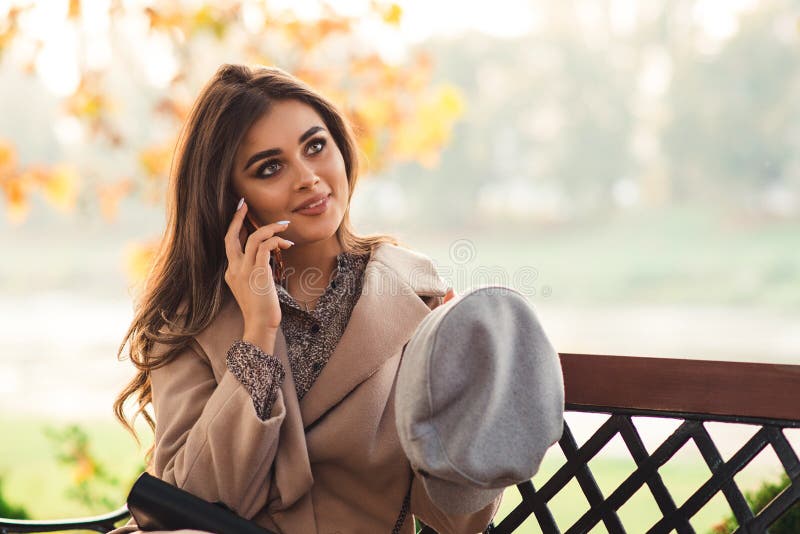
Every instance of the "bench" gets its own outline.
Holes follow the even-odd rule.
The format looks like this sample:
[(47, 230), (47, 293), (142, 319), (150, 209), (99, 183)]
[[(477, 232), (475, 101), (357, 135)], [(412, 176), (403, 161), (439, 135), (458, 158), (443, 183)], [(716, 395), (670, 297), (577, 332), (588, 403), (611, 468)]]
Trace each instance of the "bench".
[[(600, 414), (607, 417), (595, 433), (579, 446), (569, 424), (565, 423), (563, 434), (558, 444), (565, 457), (564, 464), (536, 488), (531, 480), (516, 486), (521, 501), (504, 517), (497, 517), (488, 530), (494, 534), (512, 533), (530, 517), (534, 518), (542, 532), (574, 534), (589, 532), (600, 524), (611, 534), (628, 533), (618, 513), (619, 509), (645, 485), (659, 507), (660, 517), (654, 517), (648, 533), (694, 533), (690, 519), (720, 492), (724, 496), (739, 526), (737, 533), (763, 533), (800, 499), (800, 461), (783, 430), (800, 428), (800, 365), (795, 365), (576, 354), (561, 354), (567, 411)], [(791, 483), (758, 513), (754, 513), (734, 479), (765, 447), (772, 447)], [(712, 475), (678, 506), (658, 470), (691, 440), (695, 444)], [(129, 517), (124, 507), (110, 513), (96, 517), (51, 521), (29, 521), (0, 519), (0, 534), (87, 530), (105, 533), (113, 529), (114, 524)], [(591, 470), (590, 461), (616, 436), (620, 436), (635, 463), (635, 468), (613, 491), (603, 494)], [(548, 505), (574, 479), (589, 502), (589, 509), (571, 525), (559, 525)], [(751, 438), (725, 461), (705, 424), (711, 422), (751, 425), (755, 431)], [(641, 416), (672, 419), (678, 423), (677, 429), (651, 452), (647, 451), (634, 419)], [(422, 534), (435, 534), (435, 530), (423, 525)]]

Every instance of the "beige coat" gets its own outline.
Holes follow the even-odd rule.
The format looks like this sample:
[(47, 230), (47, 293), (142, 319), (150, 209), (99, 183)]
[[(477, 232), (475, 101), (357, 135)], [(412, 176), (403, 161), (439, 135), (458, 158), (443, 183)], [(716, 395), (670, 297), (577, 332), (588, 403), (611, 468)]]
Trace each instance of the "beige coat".
[[(440, 303), (448, 288), (429, 258), (412, 250), (384, 243), (375, 250), (365, 269), (363, 289), (347, 326), (327, 365), (302, 400), (298, 401), (283, 334), (279, 331), (274, 355), (282, 361), (287, 373), (268, 420), (258, 420), (249, 393), (225, 367), (226, 350), (243, 332), (243, 319), (236, 300), (228, 300), (212, 324), (192, 340), (189, 348), (170, 364), (151, 372), (156, 429), (153, 474), (210, 501), (222, 501), (239, 514), (281, 534), (389, 534), (397, 518), (411, 478), (411, 467), (399, 443), (395, 423), (394, 384), (403, 349), (419, 322)], [(481, 511), (467, 516), (449, 516), (432, 505), (417, 474), (413, 477), (410, 512), (442, 534), (482, 532), (496, 513), (502, 495)], [(413, 534), (414, 521), (409, 513), (402, 529), (403, 534)], [(119, 533), (135, 530), (134, 526), (118, 529)]]

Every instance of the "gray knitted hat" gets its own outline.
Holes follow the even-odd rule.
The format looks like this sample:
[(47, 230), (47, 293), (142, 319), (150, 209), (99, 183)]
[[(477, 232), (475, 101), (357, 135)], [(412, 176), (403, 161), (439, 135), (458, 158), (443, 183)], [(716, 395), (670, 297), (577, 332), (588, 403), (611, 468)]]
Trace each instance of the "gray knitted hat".
[(400, 441), (413, 469), (418, 473), (432, 502), (444, 512), (452, 514), (472, 513), (485, 507), (507, 487), (530, 479), (537, 472), (545, 451), (561, 437), (563, 426), (564, 390), (559, 358), (544, 332), (532, 308), (520, 293), (508, 287), (490, 286), (469, 291), (437, 307), (421, 321), (404, 350), (397, 378), (395, 403), (397, 428)]

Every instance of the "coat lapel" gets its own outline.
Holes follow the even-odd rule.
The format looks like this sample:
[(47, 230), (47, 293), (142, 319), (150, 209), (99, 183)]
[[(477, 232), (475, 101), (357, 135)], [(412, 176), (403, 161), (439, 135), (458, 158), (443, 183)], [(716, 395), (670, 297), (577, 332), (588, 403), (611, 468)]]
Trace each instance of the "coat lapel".
[(443, 296), (448, 289), (428, 258), (413, 251), (389, 244), (381, 244), (374, 251), (365, 269), (361, 296), (355, 304), (349, 321), (331, 357), (314, 383), (300, 402), (300, 406), (304, 428), (308, 428), (356, 387), (374, 373), (388, 359), (397, 354), (412, 336), (416, 326), (431, 310), (419, 297), (430, 295)]

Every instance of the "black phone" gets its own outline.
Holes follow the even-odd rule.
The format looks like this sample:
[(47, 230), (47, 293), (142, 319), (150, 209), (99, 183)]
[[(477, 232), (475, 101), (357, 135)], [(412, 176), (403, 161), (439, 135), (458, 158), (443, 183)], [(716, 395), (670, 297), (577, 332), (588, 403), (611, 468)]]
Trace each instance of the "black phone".
[[(276, 283), (281, 280), (283, 275), (283, 262), (280, 248), (276, 248), (273, 253), (270, 254), (269, 262), (273, 275), (273, 279)], [(260, 226), (248, 210), (248, 212), (245, 217), (245, 222), (251, 229), (249, 233), (255, 232)]]

